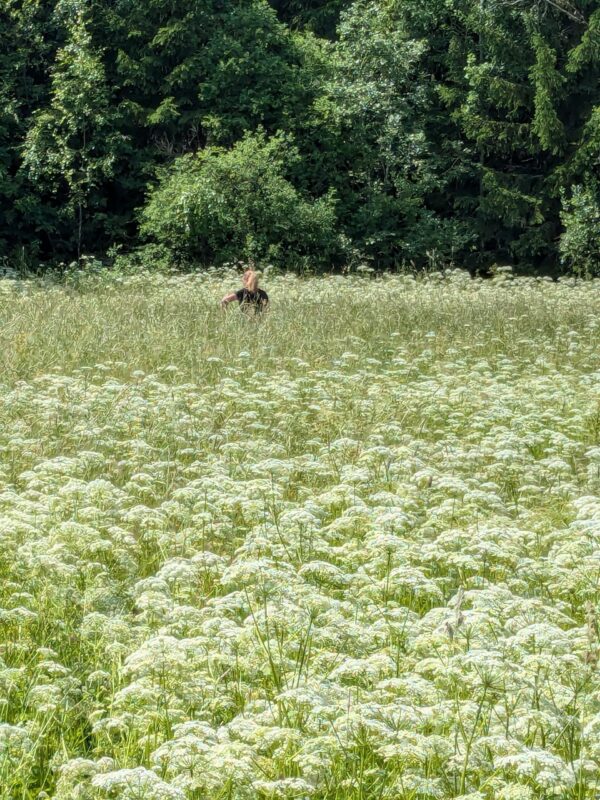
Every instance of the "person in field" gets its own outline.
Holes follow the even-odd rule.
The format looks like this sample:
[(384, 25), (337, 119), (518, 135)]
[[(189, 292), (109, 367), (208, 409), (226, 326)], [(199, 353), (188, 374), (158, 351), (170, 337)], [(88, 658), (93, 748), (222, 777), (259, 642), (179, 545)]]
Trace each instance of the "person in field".
[(225, 308), (228, 304), (237, 300), (241, 310), (259, 313), (267, 309), (269, 302), (269, 298), (266, 292), (258, 287), (258, 275), (254, 269), (247, 269), (243, 275), (243, 288), (229, 294), (224, 297), (221, 302), (221, 307)]

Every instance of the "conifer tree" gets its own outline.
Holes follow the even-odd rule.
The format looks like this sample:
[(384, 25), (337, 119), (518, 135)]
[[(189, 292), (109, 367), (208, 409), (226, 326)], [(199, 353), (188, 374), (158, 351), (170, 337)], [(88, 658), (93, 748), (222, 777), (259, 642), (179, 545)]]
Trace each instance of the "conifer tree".
[(24, 167), (31, 179), (40, 182), (62, 206), (63, 221), (74, 225), (73, 239), (76, 246), (77, 258), (81, 256), (84, 243), (93, 247), (92, 241), (85, 243), (84, 236), (88, 226), (93, 231), (101, 222), (104, 203), (100, 188), (114, 173), (122, 137), (116, 130), (114, 113), (111, 103), (111, 92), (107, 84), (101, 55), (93, 46), (86, 19), (86, 8), (83, 2), (66, 0), (57, 6), (57, 13), (65, 14), (68, 40), (57, 54), (51, 80), (51, 96), (49, 106), (36, 112), (25, 143)]
[(470, 225), (473, 236), (472, 253), (463, 252), (462, 261), (479, 266), (506, 259), (526, 264), (556, 264), (560, 229), (560, 191), (592, 110), (590, 100), (599, 98), (598, 61), (591, 56), (598, 48), (596, 0), (546, 2), (542, 0), (453, 0), (430, 3), (425, 13), (414, 0), (398, 2), (407, 32), (428, 42), (420, 69), (434, 80), (439, 100), (438, 112), (432, 111), (425, 122), (429, 140), (439, 144), (434, 155), (452, 176), (444, 195), (430, 198), (437, 208), (444, 201), (446, 213)]
[(34, 111), (47, 101), (49, 90), (47, 76), (61, 37), (52, 17), (53, 2), (49, 0), (32, 0), (28, 3), (6, 0), (0, 7), (0, 253), (10, 254), (13, 266), (16, 259), (22, 259), (25, 244), (29, 253), (36, 253), (39, 246), (38, 232), (48, 215), (33, 187), (19, 171), (22, 145)]

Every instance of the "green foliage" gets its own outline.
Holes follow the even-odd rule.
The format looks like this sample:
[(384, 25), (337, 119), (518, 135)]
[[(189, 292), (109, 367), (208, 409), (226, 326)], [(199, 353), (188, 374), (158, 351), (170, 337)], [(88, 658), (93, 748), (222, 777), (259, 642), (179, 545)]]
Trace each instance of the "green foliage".
[(54, 194), (62, 192), (62, 206), (59, 213), (69, 223), (75, 222), (77, 255), (81, 256), (86, 216), (93, 213), (94, 219), (87, 227), (98, 228), (103, 215), (104, 199), (102, 193), (96, 191), (105, 181), (113, 176), (122, 138), (117, 131), (111, 96), (100, 55), (93, 48), (82, 4), (71, 2), (58, 5), (56, 9), (68, 14), (67, 24), (69, 35), (67, 42), (57, 53), (51, 81), (51, 96), (49, 106), (36, 112), (25, 142), (23, 166), (30, 178), (48, 188), (49, 192)]
[(600, 183), (592, 186), (574, 186), (570, 197), (564, 197), (564, 209), (561, 214), (565, 230), (561, 238), (560, 246), (561, 256), (571, 271), (582, 276), (600, 276)]
[(407, 263), (426, 264), (434, 252), (448, 259), (463, 239), (454, 221), (444, 220), (428, 203), (429, 196), (443, 187), (446, 178), (439, 174), (435, 150), (425, 131), (425, 122), (432, 108), (432, 99), (421, 75), (421, 65), (428, 43), (409, 36), (394, 5), (376, 2), (357, 2), (342, 17), (338, 30), (338, 39), (324, 93), (316, 105), (320, 134), (328, 144), (327, 157), (322, 159), (325, 173), (340, 199), (339, 215), (346, 235), (367, 258), (381, 268)]
[(28, 252), (35, 255), (40, 247), (40, 228), (44, 227), (49, 215), (41, 203), (35, 188), (19, 171), (23, 141), (31, 124), (32, 113), (47, 102), (49, 93), (48, 72), (61, 36), (52, 12), (54, 3), (47, 0), (30, 0), (26, 3), (15, 0), (5, 0), (0, 5), (0, 254), (9, 254), (14, 259), (23, 260), (25, 245)]
[(596, 44), (597, 2), (549, 3), (544, 0), (509, 2), (453, 0), (434, 2), (424, 14), (415, 1), (405, 0), (401, 5), (405, 28), (429, 42), (421, 73), (432, 76), (440, 102), (428, 117), (426, 129), (431, 139), (439, 144), (436, 150), (441, 168), (454, 174), (444, 193), (445, 213), (457, 218), (473, 232), (472, 250), (464, 249), (462, 261), (480, 267), (499, 259), (550, 269), (558, 260), (557, 244), (560, 233), (560, 187), (575, 177), (570, 170), (599, 91), (598, 61), (589, 58)]
[(578, 148), (562, 172), (563, 181), (574, 181), (572, 193), (561, 192), (562, 205), (561, 218), (564, 228), (560, 241), (560, 251), (562, 262), (569, 270), (582, 275), (600, 275), (600, 104), (592, 110), (584, 128)]
[(283, 134), (268, 139), (263, 133), (247, 136), (230, 149), (210, 147), (199, 154), (181, 156), (164, 174), (158, 186), (151, 194), (143, 213), (142, 233), (169, 247), (178, 256), (207, 263), (222, 263), (241, 257), (257, 257), (292, 265), (327, 266), (340, 249), (335, 230), (335, 202), (332, 194), (311, 202), (302, 197), (285, 175), (291, 163), (299, 157), (297, 151)]
[[(292, 127), (309, 110), (316, 88), (307, 59), (315, 49), (278, 22), (275, 11), (263, 0), (206, 0), (196, 3), (131, 2), (127, 0), (33, 0), (25, 4), (13, 1), (6, 12), (0, 9), (0, 32), (7, 32), (0, 43), (0, 73), (3, 104), (11, 125), (0, 117), (0, 205), (7, 173), (7, 210), (18, 222), (28, 246), (37, 238), (46, 256), (67, 260), (84, 247), (88, 251), (102, 251), (115, 242), (129, 247), (139, 243), (135, 209), (143, 204), (147, 184), (158, 168), (182, 154), (215, 144), (230, 146), (246, 132), (262, 125), (269, 132)], [(0, 232), (9, 249), (13, 225)], [(31, 84), (39, 75), (44, 80), (41, 91)], [(15, 115), (23, 107), (24, 119)]]
[(530, 71), (535, 91), (534, 100), (534, 107), (535, 111), (532, 123), (532, 128), (544, 149), (558, 155), (564, 149), (565, 128), (556, 111), (555, 100), (566, 80), (556, 69), (557, 54), (540, 35), (534, 35), (533, 44), (536, 56), (536, 62)]
[(316, 34), (331, 39), (335, 38), (337, 25), (341, 12), (351, 4), (351, 0), (270, 0), (270, 4), (275, 8), (280, 19), (294, 28), (303, 28), (311, 30)]
[[(5, 0), (0, 6), (0, 256), (29, 266), (40, 260), (69, 261), (85, 252), (102, 254), (114, 246), (138, 252), (149, 230), (180, 258), (225, 258), (225, 251), (268, 252), (287, 263), (352, 257), (380, 268), (429, 264), (433, 258), (484, 270), (494, 263), (512, 262), (524, 269), (558, 270), (570, 263), (560, 244), (570, 206), (560, 204), (565, 186), (587, 186), (598, 171), (598, 109), (600, 105), (600, 9), (598, 0), (365, 0), (171, 0)], [(227, 194), (218, 201), (230, 211), (203, 211), (201, 245), (169, 232), (155, 213), (157, 200), (202, 172), (205, 181), (216, 163), (225, 165), (246, 153), (248, 137), (261, 128), (270, 142), (282, 131), (298, 148), (282, 167), (272, 158), (260, 192), (270, 198), (266, 209), (233, 208), (228, 181), (214, 174), (211, 180)], [(293, 207), (294, 228), (272, 216)]]
[(312, 96), (310, 81), (303, 72), (304, 58), (302, 42), (278, 22), (274, 11), (262, 0), (202, 0), (193, 4), (180, 0), (166, 4), (160, 0), (144, 2), (101, 3), (95, 11), (97, 36), (107, 50), (110, 80), (119, 87), (119, 99), (137, 142), (152, 147), (167, 158), (214, 144), (229, 146), (246, 132), (260, 124), (273, 133), (286, 119), (300, 115)]

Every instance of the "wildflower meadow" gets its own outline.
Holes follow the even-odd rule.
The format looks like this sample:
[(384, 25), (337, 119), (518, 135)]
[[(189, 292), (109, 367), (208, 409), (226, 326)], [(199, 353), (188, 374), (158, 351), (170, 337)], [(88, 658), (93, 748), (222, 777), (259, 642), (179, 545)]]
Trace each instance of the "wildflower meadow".
[(234, 274), (86, 276), (62, 284), (0, 280), (0, 800), (494, 800), (591, 799), (600, 794), (600, 281), (519, 279), (504, 271), (488, 282), (450, 270), (425, 276), (264, 276), (272, 307), (261, 319), (218, 305), (222, 295), (239, 284)]

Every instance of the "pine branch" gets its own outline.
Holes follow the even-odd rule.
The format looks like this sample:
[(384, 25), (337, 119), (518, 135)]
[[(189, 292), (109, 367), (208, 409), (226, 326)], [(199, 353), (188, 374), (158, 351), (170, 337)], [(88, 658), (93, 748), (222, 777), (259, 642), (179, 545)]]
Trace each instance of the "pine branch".
[(579, 10), (572, 6), (573, 5), (564, 1), (560, 3), (553, 0), (544, 0), (548, 4), (567, 15), (572, 20), (581, 24), (586, 24), (586, 20)]
[[(537, 0), (535, 5), (540, 5), (544, 3), (564, 14), (573, 21), (579, 24), (587, 25), (587, 21), (583, 14), (567, 0)], [(521, 6), (527, 3), (527, 0), (505, 0), (503, 5), (514, 6)]]

